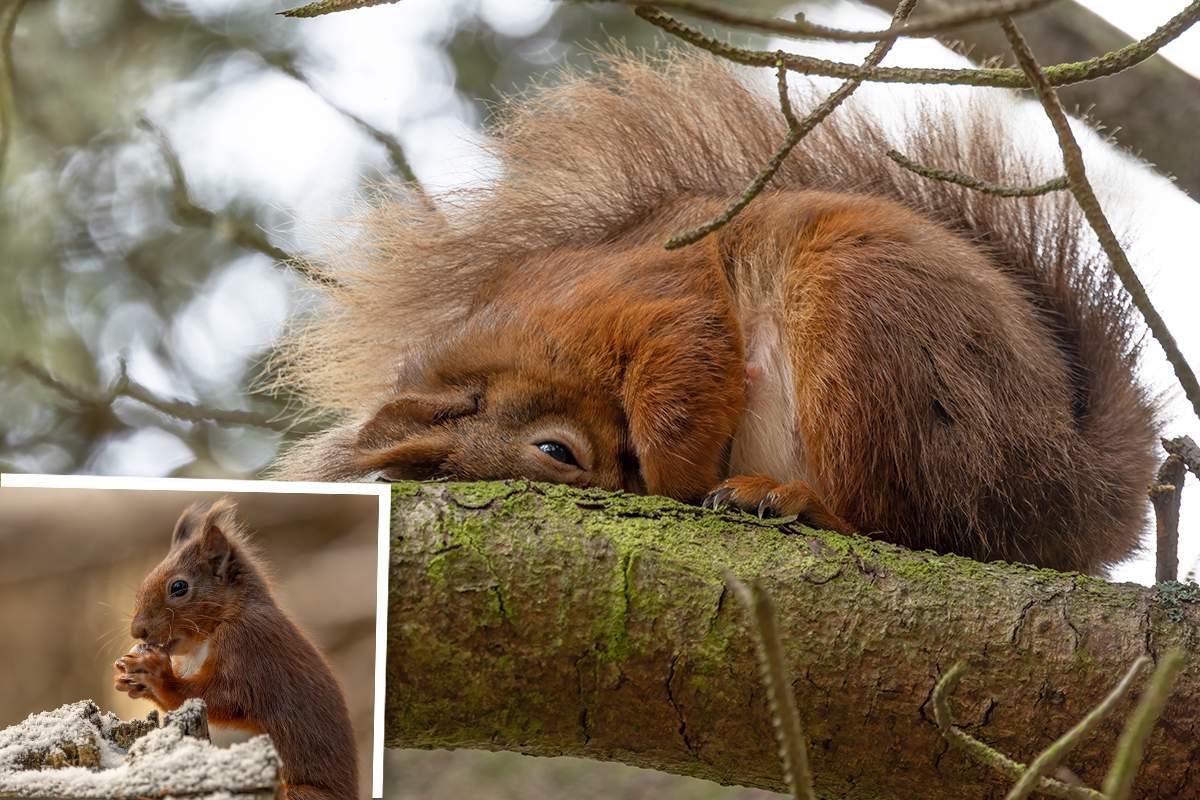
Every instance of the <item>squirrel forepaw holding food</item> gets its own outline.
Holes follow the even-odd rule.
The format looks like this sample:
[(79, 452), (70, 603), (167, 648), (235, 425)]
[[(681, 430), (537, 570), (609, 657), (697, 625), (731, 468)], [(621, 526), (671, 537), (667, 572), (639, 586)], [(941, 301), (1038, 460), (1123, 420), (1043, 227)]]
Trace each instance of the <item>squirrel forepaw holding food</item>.
[(160, 688), (164, 678), (173, 674), (169, 656), (163, 648), (143, 643), (134, 646), (130, 651), (115, 662), (114, 666), (118, 673), (115, 677), (115, 686), (117, 690), (128, 694), (132, 698), (154, 697), (156, 689)]

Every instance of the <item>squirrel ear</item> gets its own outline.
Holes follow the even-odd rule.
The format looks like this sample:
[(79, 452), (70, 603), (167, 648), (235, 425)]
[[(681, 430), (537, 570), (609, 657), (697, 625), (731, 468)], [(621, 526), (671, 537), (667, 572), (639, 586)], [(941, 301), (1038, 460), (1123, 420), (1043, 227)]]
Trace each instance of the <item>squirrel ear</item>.
[(200, 557), (208, 561), (218, 582), (227, 583), (234, 575), (236, 563), (234, 545), (236, 541), (231, 541), (229, 534), (236, 535), (239, 530), (235, 504), (226, 497), (213, 503), (204, 519), (200, 543)]
[(219, 583), (227, 583), (232, 576), (234, 553), (231, 543), (216, 521), (209, 521), (203, 535), (203, 554), (212, 566), (213, 573)]
[(457, 392), (451, 394), (411, 395), (401, 396), (383, 405), (372, 419), (359, 430), (356, 443), (361, 450), (368, 452), (377, 452), (389, 449), (418, 431), (429, 428), (441, 422), (474, 413), (479, 405), (477, 393)]
[(174, 553), (193, 538), (198, 528), (202, 527), (207, 507), (202, 503), (194, 503), (183, 511), (174, 528), (169, 552)]

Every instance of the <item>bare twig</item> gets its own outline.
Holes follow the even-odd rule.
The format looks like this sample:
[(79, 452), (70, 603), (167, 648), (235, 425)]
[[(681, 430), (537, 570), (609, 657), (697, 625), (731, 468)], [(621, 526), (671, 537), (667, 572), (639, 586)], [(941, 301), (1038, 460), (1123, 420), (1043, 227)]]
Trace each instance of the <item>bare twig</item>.
[(400, 0), (320, 0), (307, 5), (276, 13), (283, 16), (304, 18), (320, 16), (326, 14), (355, 9), (398, 2)]
[[(774, 176), (793, 148), (862, 84), (861, 79), (849, 78), (802, 121), (797, 120), (791, 109), (786, 78), (787, 70), (784, 64), (785, 55), (781, 50), (777, 55), (778, 86), (781, 110), (790, 127), (783, 141), (741, 196), (710, 222), (673, 237), (665, 243), (665, 249), (674, 249), (691, 244), (719, 229), (740, 212), (760, 193)], [(864, 62), (866, 66), (876, 66), (893, 46), (895, 38), (878, 42)], [(917, 0), (901, 0), (892, 20), (901, 24), (912, 11)]]
[(249, 221), (233, 215), (219, 215), (197, 204), (192, 198), (180, 160), (164, 131), (146, 117), (142, 117), (137, 124), (152, 135), (158, 144), (171, 176), (173, 187), (173, 207), (176, 215), (186, 224), (214, 230), (239, 246), (262, 253), (310, 280), (329, 285), (336, 284), (334, 280), (320, 273), (303, 257), (293, 255), (270, 243), (260, 228)]
[(1109, 800), (1126, 800), (1144, 753), (1145, 744), (1150, 732), (1160, 716), (1184, 661), (1183, 651), (1173, 648), (1163, 656), (1118, 742), (1114, 759), (1103, 785), (1103, 791)]
[(753, 17), (691, 0), (613, 0), (630, 6), (668, 8), (692, 14), (710, 21), (737, 27), (750, 28), (776, 34), (850, 42), (871, 42), (902, 37), (926, 37), (941, 34), (961, 26), (1006, 15), (1014, 15), (1038, 9), (1050, 4), (1054, 0), (1009, 0), (1005, 2), (987, 2), (961, 7), (948, 12), (928, 15), (917, 21), (889, 27), (878, 31), (851, 31), (827, 27), (809, 22), (799, 14), (794, 21), (777, 18)]
[[(783, 58), (787, 69), (795, 72), (848, 79), (853, 78), (876, 82), (951, 84), (1012, 88), (1030, 88), (1029, 80), (1020, 69), (931, 69), (866, 67), (790, 54)], [(1066, 63), (1045, 68), (1046, 79), (1054, 86), (1068, 85), (1119, 73), (1146, 60), (1200, 19), (1200, 0), (1194, 0), (1189, 6), (1149, 36), (1118, 51), (1084, 62)], [(715, 55), (749, 66), (774, 67), (778, 59), (777, 53), (739, 48), (711, 37), (683, 23), (654, 6), (634, 8), (637, 15), (665, 31)]]
[(1156, 524), (1156, 582), (1178, 580), (1178, 545), (1181, 496), (1186, 470), (1183, 460), (1178, 455), (1168, 455), (1157, 474), (1155, 483), (1149, 488), (1149, 495), (1155, 512)]
[(764, 684), (767, 689), (785, 782), (794, 800), (815, 800), (811, 771), (789, 672), (784, 657), (784, 651), (774, 607), (770, 597), (757, 581), (748, 586), (727, 573), (726, 582), (748, 608), (754, 627), (759, 648), (759, 658)]
[(283, 433), (295, 433), (310, 432), (309, 427), (256, 412), (230, 409), (214, 409), (180, 400), (167, 400), (159, 397), (149, 390), (129, 378), (124, 360), (120, 364), (120, 373), (117, 380), (109, 390), (102, 390), (77, 385), (60, 380), (43, 368), (23, 356), (16, 360), (16, 366), (56, 392), (84, 407), (99, 408), (110, 407), (119, 397), (127, 397), (181, 421), (192, 422), (206, 421), (263, 428)]
[(1195, 413), (1200, 418), (1200, 384), (1161, 317), (1153, 306), (1141, 282), (1116, 238), (1086, 175), (1081, 151), (1075, 139), (1057, 94), (1043, 73), (1023, 37), (1009, 16), (999, 21), (1012, 46), (1018, 62), (1027, 75), (1035, 94), (1045, 110), (1058, 136), (1069, 184), (1090, 225), (1096, 232), (1103, 248), (1119, 278), (1146, 321), (1153, 335), (1163, 348), (1187, 397), (1192, 404)]
[(1164, 449), (1170, 454), (1179, 456), (1195, 476), (1200, 477), (1200, 448), (1189, 436), (1181, 436), (1170, 440), (1164, 439), (1160, 440)]
[(930, 179), (954, 183), (992, 195), (1000, 197), (1026, 197), (1043, 195), (1053, 191), (1069, 189), (1066, 176), (1061, 176), (1036, 187), (1008, 187), (986, 181), (958, 172), (927, 167), (914, 162), (895, 150), (889, 150), (886, 155), (902, 167)]
[(15, 116), (15, 107), (13, 87), (14, 75), (14, 67), (12, 55), (12, 41), (18, 17), (24, 4), (24, 0), (0, 0), (0, 176), (2, 176)]

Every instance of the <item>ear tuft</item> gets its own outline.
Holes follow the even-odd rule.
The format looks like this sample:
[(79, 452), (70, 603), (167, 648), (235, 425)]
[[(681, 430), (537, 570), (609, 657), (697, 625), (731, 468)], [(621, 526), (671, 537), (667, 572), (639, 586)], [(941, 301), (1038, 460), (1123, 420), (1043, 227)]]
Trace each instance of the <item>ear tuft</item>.
[(203, 523), (203, 537), (200, 545), (202, 558), (210, 564), (214, 575), (218, 582), (227, 583), (236, 575), (238, 562), (238, 549), (241, 545), (241, 526), (236, 517), (236, 505), (227, 498), (222, 498), (209, 508)]
[(177, 522), (173, 532), (169, 553), (173, 553), (177, 551), (193, 539), (203, 527), (205, 515), (209, 507), (207, 503), (197, 502), (184, 509)]

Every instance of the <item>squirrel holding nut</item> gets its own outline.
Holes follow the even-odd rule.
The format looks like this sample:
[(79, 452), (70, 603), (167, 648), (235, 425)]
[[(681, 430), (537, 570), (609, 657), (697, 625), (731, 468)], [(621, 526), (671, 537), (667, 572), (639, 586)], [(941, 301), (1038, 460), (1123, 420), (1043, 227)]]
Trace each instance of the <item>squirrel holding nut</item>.
[(687, 502), (797, 518), (816, 527), (871, 535), (913, 548), (1097, 574), (1136, 551), (1145, 519), (1159, 423), (1158, 401), (1136, 375), (1139, 334), (1128, 302), (1101, 259), (1086, 248), (1086, 225), (1068, 193), (1006, 199), (918, 176), (884, 156), (895, 148), (915, 161), (1013, 186), (1044, 182), (1016, 149), (1020, 131), (1004, 127), (989, 107), (946, 99), (911, 112), (906, 131), (850, 100), (799, 143), (762, 194), (719, 230), (684, 248), (664, 249), (665, 240), (719, 215), (771, 157), (787, 131), (777, 100), (713, 59), (676, 53), (657, 65), (616, 54), (590, 76), (575, 76), (510, 102), (487, 148), (499, 165), (486, 185), (434, 198), (401, 191), (377, 199), (324, 274), (326, 307), (282, 346), (284, 380), (341, 423), (296, 445), (280, 461), (279, 477), (310, 480), (527, 479), (663, 495)]
[(289, 800), (353, 800), (358, 797), (358, 757), (353, 730), (343, 692), (323, 656), (276, 603), (258, 554), (251, 549), (232, 502), (224, 498), (207, 507), (197, 503), (184, 511), (175, 528), (168, 556), (139, 586), (131, 629), (132, 637), (143, 641), (116, 662), (116, 688), (134, 698), (148, 698), (164, 711), (176, 709), (188, 698), (199, 697), (206, 702), (210, 723), (270, 735), (282, 761), (281, 775)]

